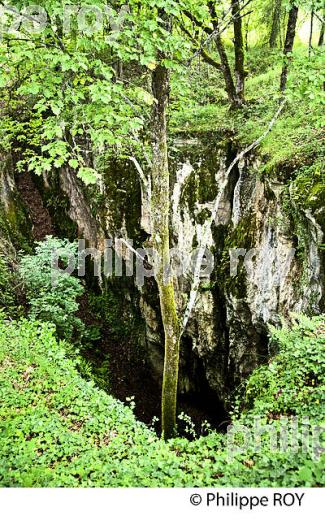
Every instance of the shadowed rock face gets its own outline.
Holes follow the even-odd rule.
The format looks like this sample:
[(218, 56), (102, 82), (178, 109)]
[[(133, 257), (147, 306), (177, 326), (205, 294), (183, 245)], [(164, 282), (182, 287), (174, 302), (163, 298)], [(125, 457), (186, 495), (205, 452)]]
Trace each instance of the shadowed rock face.
[(6, 259), (14, 258), (17, 250), (25, 249), (31, 239), (32, 233), (32, 223), (24, 207), (15, 182), (13, 161), (10, 154), (0, 151), (0, 251)]
[[(208, 386), (223, 402), (234, 387), (260, 363), (265, 362), (269, 356), (267, 334), (267, 324), (279, 324), (281, 315), (287, 317), (291, 311), (317, 314), (320, 310), (323, 291), (323, 268), (317, 244), (321, 243), (323, 232), (312, 213), (299, 213), (299, 227), (292, 217), (294, 206), (287, 185), (279, 180), (261, 180), (261, 162), (253, 157), (246, 158), (225, 178), (226, 169), (236, 155), (236, 150), (232, 143), (219, 136), (209, 136), (201, 138), (179, 139), (175, 141), (170, 165), (172, 174), (171, 197), (171, 228), (172, 244), (187, 261), (195, 248), (204, 243), (214, 256), (214, 268), (211, 274), (202, 277), (195, 305), (183, 336), (179, 388), (181, 393), (199, 392), (201, 386)], [(114, 162), (105, 174), (99, 187), (100, 199), (84, 190), (84, 197), (80, 189), (71, 189), (71, 183), (67, 183), (67, 171), (62, 177), (62, 189), (70, 198), (70, 217), (83, 229), (98, 242), (101, 236), (133, 239), (135, 247), (141, 246), (148, 235), (143, 227), (143, 212), (141, 208), (141, 188), (134, 166), (128, 162), (120, 164)], [(143, 341), (157, 380), (161, 378), (163, 362), (163, 344), (161, 320), (154, 279), (148, 279), (140, 290), (140, 311), (145, 321), (146, 336)], [(181, 316), (188, 301), (193, 280), (193, 269), (188, 266), (176, 280), (178, 307)], [(232, 274), (236, 263), (229, 263), (233, 253), (238, 260), (237, 275)], [(87, 203), (93, 210), (81, 211), (79, 200), (83, 208)], [(210, 221), (217, 200), (216, 218)], [(93, 215), (98, 215), (97, 229)], [(200, 364), (200, 376), (197, 368)]]
[[(249, 158), (239, 164), (227, 180), (224, 176), (226, 168), (236, 153), (229, 144), (220, 147), (209, 141), (190, 140), (177, 142), (178, 152), (173, 164), (175, 181), (172, 192), (173, 213), (171, 222), (174, 244), (186, 257), (201, 243), (203, 234), (207, 234), (204, 242), (214, 255), (215, 266), (211, 275), (202, 278), (199, 293), (184, 336), (183, 359), (180, 378), (180, 391), (184, 393), (195, 390), (195, 378), (189, 376), (197, 358), (201, 359), (209, 386), (224, 400), (230, 391), (260, 363), (266, 361), (269, 356), (267, 334), (268, 324), (279, 325), (281, 316), (289, 317), (290, 312), (320, 313), (323, 293), (323, 267), (318, 246), (323, 241), (323, 231), (314, 216), (309, 212), (300, 212), (298, 229), (291, 215), (294, 203), (291, 199), (288, 187), (276, 179), (262, 181), (259, 174), (261, 167), (260, 161)], [(145, 289), (142, 296), (143, 301), (142, 310), (147, 326), (147, 340), (152, 362), (159, 375), (163, 359), (161, 331), (157, 317), (157, 309), (151, 306)], [(177, 279), (178, 300), (181, 307), (187, 301), (193, 277), (189, 271)], [(214, 222), (206, 226), (221, 185), (223, 189)], [(237, 274), (232, 272), (237, 266)]]

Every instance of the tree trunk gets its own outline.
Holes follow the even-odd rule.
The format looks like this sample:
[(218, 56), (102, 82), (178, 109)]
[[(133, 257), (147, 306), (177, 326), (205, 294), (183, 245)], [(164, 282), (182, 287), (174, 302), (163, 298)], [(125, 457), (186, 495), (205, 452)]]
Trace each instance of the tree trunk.
[(282, 5), (282, 0), (275, 0), (274, 8), (272, 18), (272, 24), (270, 36), (269, 40), (269, 44), (270, 48), (275, 48), (276, 46), (280, 30), (281, 9)]
[(225, 82), (225, 86), (229, 102), (234, 106), (237, 107), (241, 104), (239, 99), (237, 95), (228, 59), (222, 39), (220, 35), (216, 35), (215, 40), (217, 49), (220, 59), (221, 68)]
[[(324, 21), (323, 21), (321, 26), (320, 33), (319, 37), (318, 46), (322, 46), (324, 43), (325, 24), (325, 22)], [(325, 16), (325, 9), (323, 12), (323, 19)]]
[(325, 24), (325, 23), (322, 23), (319, 39), (318, 44), (318, 46), (322, 46), (324, 43)]
[(289, 12), (288, 20), (287, 29), (284, 47), (284, 64), (282, 70), (280, 84), (280, 90), (283, 94), (286, 88), (288, 72), (289, 64), (291, 60), (291, 56), (290, 55), (293, 49), (294, 42), (297, 22), (298, 10), (298, 6), (297, 8), (293, 3)]
[(241, 105), (240, 100), (237, 95), (235, 85), (233, 79), (231, 70), (226, 52), (221, 35), (219, 33), (219, 25), (214, 1), (209, 1), (209, 8), (212, 20), (213, 27), (213, 31), (216, 33), (215, 38), (216, 46), (220, 59), (220, 63), (225, 83), (226, 92), (227, 92), (228, 99), (232, 106), (237, 107)]
[(240, 5), (239, 0), (231, 0), (232, 14), (233, 18), (234, 34), (235, 60), (236, 93), (241, 105), (244, 101), (245, 74), (244, 65), (244, 61), (245, 57), (244, 52), (244, 43), (242, 27), (242, 21), (240, 9)]
[(308, 57), (310, 60), (312, 48), (313, 30), (314, 15), (314, 11), (311, 12), (310, 29), (309, 39), (308, 52)]
[(249, 48), (248, 42), (249, 26), (250, 16), (249, 14), (246, 18), (245, 29), (245, 47), (246, 53), (248, 52)]
[(156, 100), (153, 106), (153, 147), (152, 188), (151, 209), (153, 246), (157, 254), (159, 264), (155, 263), (155, 277), (158, 285), (161, 313), (165, 338), (165, 353), (162, 394), (162, 428), (163, 436), (166, 440), (174, 435), (176, 427), (176, 416), (179, 358), (180, 330), (176, 306), (173, 282), (170, 272), (169, 227), (170, 200), (169, 173), (167, 145), (167, 119), (166, 114), (169, 95), (169, 71), (159, 64), (152, 74), (152, 84), (153, 94)]

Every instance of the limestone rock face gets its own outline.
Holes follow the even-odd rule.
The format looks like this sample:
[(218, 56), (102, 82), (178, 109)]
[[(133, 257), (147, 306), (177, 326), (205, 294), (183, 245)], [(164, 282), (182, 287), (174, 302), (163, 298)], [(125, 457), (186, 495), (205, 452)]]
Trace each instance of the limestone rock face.
[[(229, 145), (213, 148), (212, 142), (178, 141), (178, 152), (174, 167), (174, 183), (172, 191), (172, 212), (171, 226), (174, 246), (187, 260), (195, 248), (204, 243), (214, 256), (214, 267), (211, 273), (202, 277), (195, 307), (192, 312), (183, 339), (180, 391), (195, 390), (195, 379), (188, 378), (188, 373), (199, 357), (202, 363), (208, 384), (222, 399), (226, 398), (230, 391), (260, 363), (269, 357), (267, 334), (269, 324), (278, 325), (282, 316), (289, 318), (291, 312), (319, 313), (322, 309), (324, 267), (318, 245), (323, 241), (323, 231), (310, 211), (299, 211), (299, 226), (291, 217), (296, 208), (287, 185), (279, 180), (261, 180), (261, 163), (251, 158), (242, 161), (228, 179), (224, 178), (226, 168), (236, 153)], [(144, 289), (142, 310), (147, 326), (147, 343), (157, 374), (161, 373), (161, 366), (163, 358), (161, 333), (156, 321), (157, 311), (151, 307)], [(186, 304), (193, 279), (193, 271), (185, 265), (182, 274), (176, 278), (180, 313)], [(207, 225), (220, 187), (223, 191), (212, 226)]]
[(15, 189), (15, 185), (14, 181), (11, 161), (9, 156), (1, 153), (0, 158), (0, 198), (3, 209), (7, 212), (10, 211), (11, 205), (13, 200), (13, 196)]

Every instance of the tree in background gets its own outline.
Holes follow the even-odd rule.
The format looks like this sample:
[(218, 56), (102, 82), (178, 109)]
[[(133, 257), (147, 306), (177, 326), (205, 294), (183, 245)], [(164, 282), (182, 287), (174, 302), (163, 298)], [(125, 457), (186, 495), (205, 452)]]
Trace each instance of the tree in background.
[(283, 52), (284, 56), (284, 62), (281, 75), (280, 84), (280, 90), (283, 94), (286, 88), (289, 66), (295, 38), (297, 21), (298, 15), (298, 9), (297, 5), (293, 2), (290, 7), (288, 18), (287, 29)]
[[(186, 35), (189, 36), (192, 42), (197, 48), (196, 55), (200, 55), (206, 63), (221, 71), (225, 82), (225, 88), (229, 102), (233, 108), (239, 108), (245, 101), (244, 89), (245, 83), (245, 78), (244, 61), (245, 57), (242, 18), (247, 15), (245, 8), (250, 4), (250, 0), (240, 4), (239, 0), (231, 0), (230, 7), (227, 9), (213, 0), (209, 0), (206, 4), (207, 9), (204, 18), (199, 18), (195, 12), (187, 9), (183, 9), (183, 14), (191, 21), (194, 27), (194, 36), (192, 36), (190, 30), (183, 22), (181, 26)], [(234, 79), (222, 35), (231, 24), (233, 26), (234, 38), (233, 38), (235, 62), (234, 69)], [(220, 63), (208, 53), (206, 47), (210, 43), (215, 43), (216, 49), (220, 59)], [(202, 32), (200, 41), (200, 30)]]
[(274, 0), (273, 10), (272, 15), (271, 30), (269, 38), (269, 44), (270, 48), (275, 48), (277, 45), (280, 32), (280, 28), (282, 12), (282, 0)]
[[(218, 18), (215, 6), (215, 2), (209, 2), (209, 9), (211, 17), (213, 29), (215, 33), (215, 41), (217, 50), (220, 58), (221, 68), (223, 75), (225, 83), (225, 87), (228, 97), (228, 99), (231, 105), (236, 108), (242, 104), (242, 100), (240, 95), (238, 94), (232, 74), (227, 55), (221, 34), (220, 35), (220, 30)], [(236, 14), (239, 16), (239, 13)], [(234, 17), (234, 11), (233, 14)]]
[(318, 46), (322, 46), (324, 43), (325, 25), (325, 8), (322, 12), (321, 10), (322, 16), (323, 17), (319, 17), (319, 19), (321, 22), (321, 26), (318, 43)]
[(231, 5), (233, 18), (234, 34), (235, 67), (236, 87), (236, 93), (240, 106), (244, 101), (245, 76), (244, 63), (245, 56), (244, 51), (244, 44), (242, 24), (242, 20), (240, 12), (240, 4), (239, 0), (231, 0)]

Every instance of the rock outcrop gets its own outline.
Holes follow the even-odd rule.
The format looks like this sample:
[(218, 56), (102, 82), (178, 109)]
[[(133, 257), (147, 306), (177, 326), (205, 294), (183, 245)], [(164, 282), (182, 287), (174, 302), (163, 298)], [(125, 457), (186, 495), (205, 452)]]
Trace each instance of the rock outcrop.
[[(171, 163), (173, 182), (171, 188), (171, 237), (177, 252), (174, 262), (182, 271), (175, 279), (180, 316), (193, 296), (197, 295), (182, 338), (180, 377), (180, 393), (199, 392), (202, 381), (224, 402), (236, 386), (260, 363), (266, 361), (270, 354), (268, 343), (268, 324), (277, 325), (292, 312), (318, 313), (323, 310), (324, 294), (324, 262), (319, 245), (324, 239), (319, 217), (309, 209), (298, 208), (284, 176), (262, 177), (262, 162), (254, 157), (246, 157), (226, 176), (227, 168), (237, 153), (232, 142), (220, 136), (180, 139), (175, 141)], [(69, 199), (67, 213), (78, 229), (78, 236), (86, 239), (92, 247), (102, 247), (104, 237), (132, 239), (134, 247), (141, 247), (148, 237), (141, 200), (141, 187), (134, 164), (128, 161), (120, 164), (115, 162), (102, 178), (99, 187), (83, 188), (77, 179), (66, 169), (58, 176), (61, 193)], [(146, 334), (143, 341), (157, 379), (161, 377), (163, 360), (162, 328), (155, 282), (149, 278), (140, 290), (140, 308), (146, 327)], [(197, 293), (193, 289), (196, 274), (193, 270), (193, 251), (203, 246), (209, 250), (214, 264), (201, 278)], [(10, 208), (10, 193), (14, 189), (12, 177), (7, 175), (3, 167), (0, 179), (1, 204)], [(52, 189), (48, 178), (44, 184), (44, 191)]]

